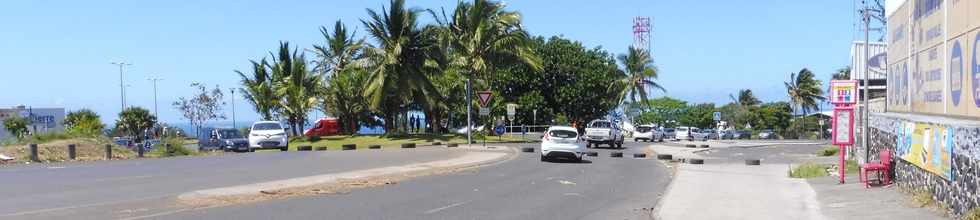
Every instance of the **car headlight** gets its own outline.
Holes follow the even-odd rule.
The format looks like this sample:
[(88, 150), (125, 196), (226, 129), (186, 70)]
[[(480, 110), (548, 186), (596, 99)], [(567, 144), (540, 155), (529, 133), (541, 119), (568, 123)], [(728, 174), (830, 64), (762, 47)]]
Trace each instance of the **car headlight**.
[(261, 136), (261, 135), (253, 133), (251, 134), (250, 135), (250, 136), (257, 137)]
[(233, 146), (234, 144), (234, 142), (230, 140), (226, 140), (225, 143), (230, 146)]

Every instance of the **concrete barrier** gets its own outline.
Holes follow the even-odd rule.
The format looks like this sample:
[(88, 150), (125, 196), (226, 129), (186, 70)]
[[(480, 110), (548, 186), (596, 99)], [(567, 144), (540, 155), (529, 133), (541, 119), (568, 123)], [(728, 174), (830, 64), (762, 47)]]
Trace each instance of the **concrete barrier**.
[(380, 149), (383, 148), (379, 145), (371, 145), (367, 148), (372, 149)]
[(451, 143), (446, 146), (450, 148), (454, 148), (458, 147), (458, 144), (454, 143)]
[(657, 157), (657, 159), (662, 160), (672, 160), (673, 158), (671, 154), (658, 154)]
[(76, 145), (74, 144), (69, 144), (68, 147), (68, 155), (70, 160), (74, 160), (77, 158), (77, 154)]
[(416, 148), (416, 144), (414, 143), (403, 143), (402, 145), (401, 143), (401, 148)]
[(38, 148), (37, 144), (29, 144), (29, 158), (31, 162), (40, 162), (38, 152)]
[(343, 145), (342, 146), (342, 150), (356, 150), (356, 144), (345, 144)]
[(757, 159), (746, 159), (745, 162), (746, 165), (759, 165), (761, 164), (761, 160)]
[(112, 145), (110, 144), (106, 144), (105, 147), (105, 160), (111, 160), (112, 158)]
[(646, 154), (644, 153), (634, 153), (633, 156), (635, 158), (646, 158)]
[(324, 146), (319, 146), (321, 147), (316, 147), (315, 150), (318, 151), (327, 151), (328, 149), (328, 147)]
[(301, 146), (297, 147), (297, 150), (300, 151), (312, 151), (312, 146), (308, 146), (309, 145), (305, 146)]
[(623, 153), (621, 152), (611, 152), (610, 155), (610, 157), (623, 157)]

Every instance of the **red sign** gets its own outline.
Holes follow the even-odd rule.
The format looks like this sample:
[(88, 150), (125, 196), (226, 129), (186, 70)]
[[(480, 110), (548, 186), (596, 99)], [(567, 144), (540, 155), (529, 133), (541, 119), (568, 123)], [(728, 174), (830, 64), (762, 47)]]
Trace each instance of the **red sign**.
[(479, 101), (480, 106), (486, 108), (489, 103), (490, 100), (492, 96), (492, 92), (490, 91), (478, 91), (477, 93)]

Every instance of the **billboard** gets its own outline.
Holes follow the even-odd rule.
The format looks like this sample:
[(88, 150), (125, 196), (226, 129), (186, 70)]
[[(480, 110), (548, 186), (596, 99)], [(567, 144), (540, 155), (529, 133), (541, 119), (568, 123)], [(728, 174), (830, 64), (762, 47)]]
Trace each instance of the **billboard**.
[(888, 16), (889, 46), (887, 60), (888, 64), (887, 85), (887, 108), (889, 112), (904, 112), (974, 118), (980, 119), (980, 59), (976, 51), (980, 38), (978, 32), (980, 25), (980, 0), (952, 1), (920, 0), (907, 0)]
[(922, 123), (902, 122), (897, 124), (896, 129), (896, 154), (899, 158), (948, 180), (952, 180), (952, 161), (954, 142), (954, 130), (947, 127)]

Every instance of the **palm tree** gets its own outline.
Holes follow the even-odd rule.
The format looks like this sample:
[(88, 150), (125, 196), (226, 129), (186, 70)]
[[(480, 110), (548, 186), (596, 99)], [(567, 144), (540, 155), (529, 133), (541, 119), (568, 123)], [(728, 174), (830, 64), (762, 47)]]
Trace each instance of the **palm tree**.
[(818, 108), (818, 100), (821, 101), (825, 99), (820, 81), (816, 79), (813, 73), (805, 68), (796, 73), (791, 73), (791, 77), (789, 82), (784, 82), (787, 89), (788, 95), (793, 106), (793, 113), (800, 109), (803, 114), (803, 122), (801, 132), (805, 132), (805, 115), (811, 110)]
[(140, 107), (129, 107), (119, 113), (119, 117), (116, 122), (116, 129), (124, 132), (129, 135), (135, 140), (141, 140), (141, 133), (152, 127), (156, 122), (157, 118), (151, 114), (148, 110)]
[(624, 102), (629, 95), (629, 101), (633, 103), (637, 101), (636, 97), (639, 96), (642, 103), (649, 105), (648, 99), (649, 95), (648, 93), (650, 88), (658, 89), (665, 93), (666, 91), (660, 84), (655, 81), (658, 76), (657, 68), (653, 64), (653, 60), (648, 52), (631, 46), (627, 54), (618, 55), (618, 60), (622, 63), (626, 77), (621, 80), (627, 85), (621, 89), (617, 98), (620, 102)]
[(757, 98), (754, 95), (750, 89), (743, 89), (739, 91), (737, 98), (734, 96), (730, 94), (730, 99), (732, 99), (737, 105), (742, 106), (753, 106), (761, 104), (761, 101)]
[(450, 65), (463, 71), (467, 78), (466, 92), (467, 118), (467, 125), (471, 128), (472, 98), (472, 79), (477, 78), (488, 78), (495, 68), (505, 65), (524, 64), (536, 70), (542, 69), (541, 59), (534, 53), (531, 47), (531, 39), (526, 31), (521, 27), (521, 15), (513, 11), (506, 11), (504, 3), (485, 0), (473, 0), (473, 2), (459, 2), (451, 17), (447, 17), (444, 11), (440, 17), (433, 10), (428, 10), (442, 28), (438, 28), (439, 34), (446, 44), (446, 49), (452, 53)]
[(849, 66), (847, 67), (841, 68), (836, 71), (837, 72), (833, 74), (832, 79), (837, 80), (846, 80), (850, 79), (851, 69)]
[(275, 80), (273, 85), (276, 96), (281, 97), (279, 105), (281, 113), (286, 116), (293, 135), (298, 135), (302, 128), (306, 119), (306, 115), (315, 107), (318, 101), (317, 97), (320, 93), (319, 89), (322, 83), (320, 75), (309, 71), (306, 66), (306, 62), (305, 55), (297, 50), (290, 50), (288, 42), (281, 42), (278, 55), (272, 55), (273, 62), (271, 66), (271, 74)]
[(397, 114), (413, 101), (417, 101), (424, 105), (431, 105), (426, 101), (440, 96), (428, 78), (427, 74), (438, 72), (444, 62), (442, 53), (437, 44), (437, 39), (430, 28), (420, 29), (417, 23), (417, 18), (420, 10), (405, 8), (403, 0), (392, 0), (389, 9), (382, 8), (382, 14), (370, 9), (367, 10), (370, 20), (360, 20), (367, 28), (370, 36), (376, 41), (377, 45), (367, 48), (365, 52), (372, 66), (367, 87), (364, 92), (372, 108), (379, 111), (384, 115), (386, 132), (396, 128), (394, 121)]
[(238, 89), (242, 95), (254, 108), (259, 114), (262, 120), (274, 120), (274, 114), (278, 109), (278, 98), (275, 93), (273, 87), (273, 80), (270, 75), (268, 70), (269, 64), (264, 58), (260, 61), (251, 61), (252, 67), (252, 72), (247, 74), (237, 70), (235, 72), (239, 74), (243, 88)]
[(364, 40), (355, 40), (355, 33), (348, 33), (347, 29), (339, 19), (335, 24), (333, 32), (329, 32), (326, 28), (321, 27), (321, 33), (326, 41), (325, 45), (315, 45), (313, 51), (318, 58), (316, 62), (318, 72), (330, 74), (324, 74), (325, 85), (323, 85), (324, 99), (321, 103), (320, 109), (327, 114), (331, 114), (337, 117), (341, 123), (344, 133), (354, 134), (357, 130), (358, 122), (370, 120), (370, 113), (364, 98), (361, 86), (367, 83), (367, 75), (363, 70), (363, 64), (357, 63), (363, 60)]

